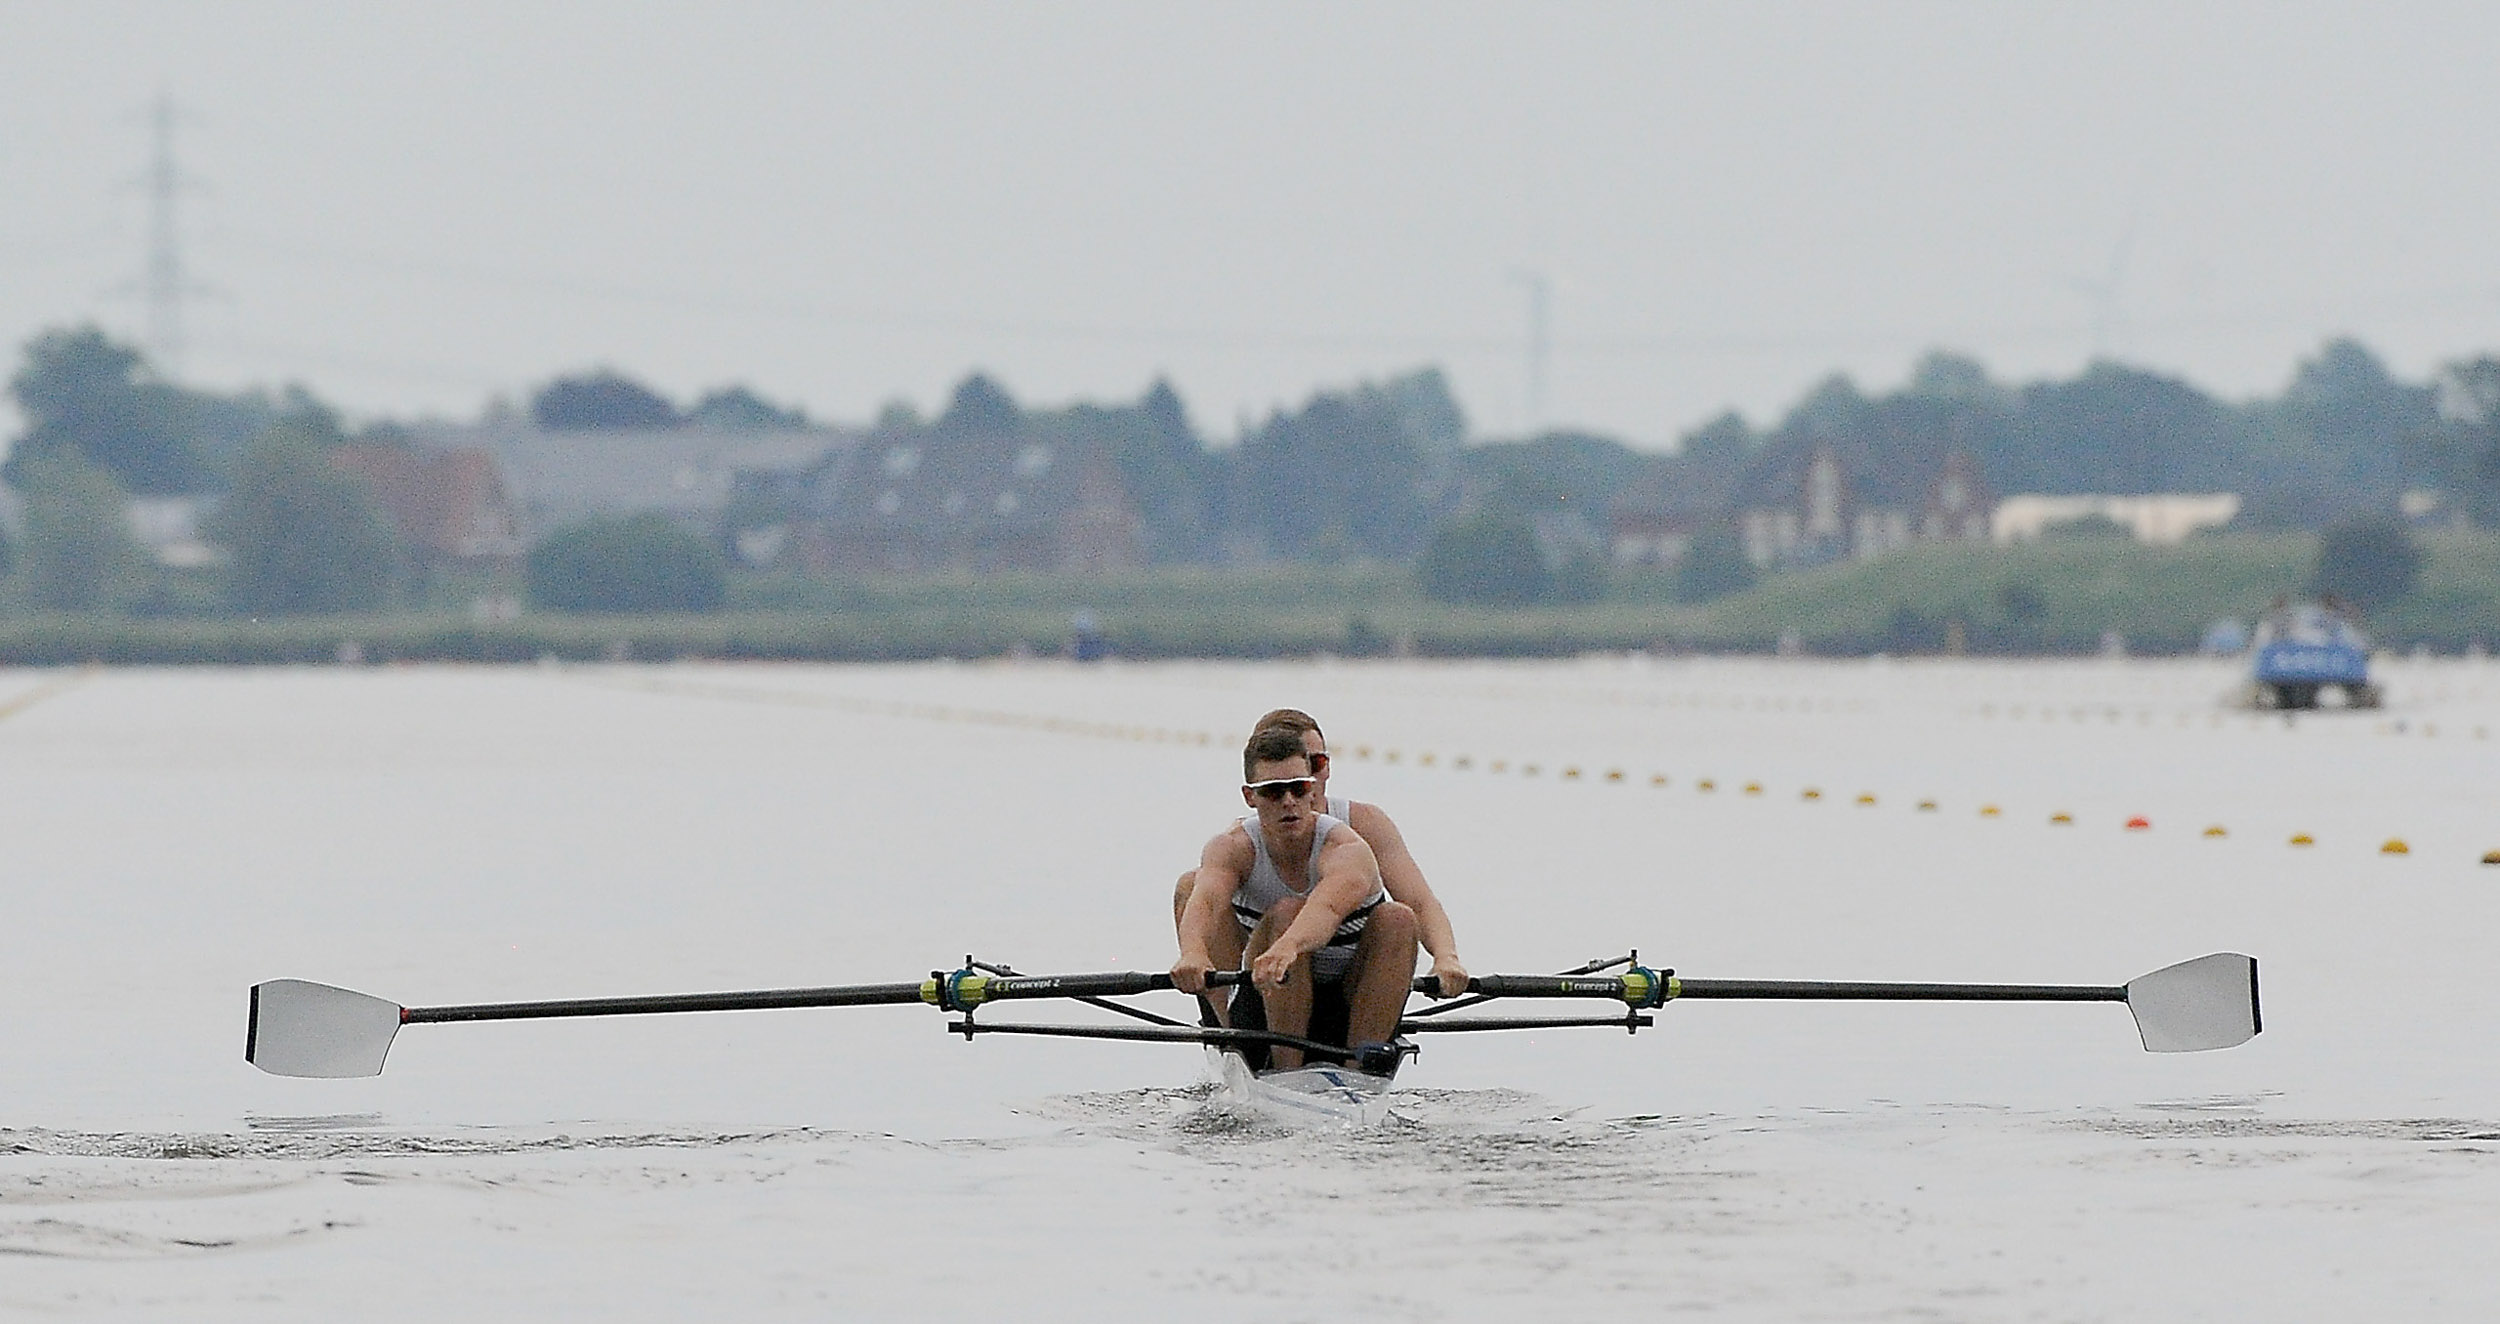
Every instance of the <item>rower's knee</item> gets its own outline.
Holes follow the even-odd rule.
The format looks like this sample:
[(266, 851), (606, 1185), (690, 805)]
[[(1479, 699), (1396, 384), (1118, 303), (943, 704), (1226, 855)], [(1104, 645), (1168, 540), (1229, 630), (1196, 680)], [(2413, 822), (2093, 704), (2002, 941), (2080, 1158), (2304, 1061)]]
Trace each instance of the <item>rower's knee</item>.
[(1290, 927), (1305, 902), (1300, 896), (1289, 896), (1279, 900), (1266, 911), (1260, 922), (1249, 936), (1247, 943), (1248, 951), (1254, 954), (1263, 951)]
[(1372, 911), (1365, 930), (1378, 932), (1383, 940), (1394, 942), (1419, 942), (1420, 924), (1415, 911), (1405, 904), (1391, 900), (1385, 900)]
[(1181, 874), (1176, 884), (1173, 901), (1175, 921), (1177, 925), (1185, 913), (1195, 888), (1196, 872), (1192, 870)]

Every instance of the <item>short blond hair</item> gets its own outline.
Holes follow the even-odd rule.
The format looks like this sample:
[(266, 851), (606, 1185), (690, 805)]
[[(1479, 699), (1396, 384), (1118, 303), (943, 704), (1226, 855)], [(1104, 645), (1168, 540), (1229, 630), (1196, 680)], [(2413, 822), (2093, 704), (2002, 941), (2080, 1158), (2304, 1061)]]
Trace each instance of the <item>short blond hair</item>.
[(1297, 734), (1308, 733), (1321, 734), (1324, 741), (1324, 733), (1316, 719), (1301, 710), (1289, 708), (1280, 708), (1263, 715), (1254, 725), (1254, 732), (1275, 728), (1290, 730)]

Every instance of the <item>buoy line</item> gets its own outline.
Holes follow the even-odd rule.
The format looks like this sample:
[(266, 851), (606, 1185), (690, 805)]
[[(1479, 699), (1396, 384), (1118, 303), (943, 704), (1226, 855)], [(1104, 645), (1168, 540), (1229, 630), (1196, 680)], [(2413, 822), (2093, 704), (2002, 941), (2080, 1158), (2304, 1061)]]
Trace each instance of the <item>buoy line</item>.
[[(609, 688), (833, 710), (871, 716), (938, 721), (1093, 738), (1202, 747), (1217, 743), (1212, 732), (1049, 716), (1008, 710), (797, 692), (764, 687), (659, 677), (616, 678), (576, 674), (578, 680)], [(1619, 766), (1592, 773), (1579, 764), (1563, 764), (1555, 779), (1561, 782), (1626, 786), (1641, 780)], [(1339, 745), (1338, 757), (1395, 766), (1408, 763), (1404, 749), (1359, 742)], [(1444, 758), (1436, 751), (1418, 751), (1411, 766), (1468, 773), (1479, 766), (1476, 756), (1464, 752)], [(84, 680), (84, 674), (40, 688), (0, 708), (0, 719)], [(1497, 758), (1482, 761), (1485, 772), (1539, 778), (1545, 769), (1541, 763)], [(2382, 856), (2408, 856), (2413, 852), (2404, 837), (2389, 837), (2378, 849)], [(2154, 824), (2140, 813), (2121, 820), (2124, 832), (2151, 832)], [(1744, 797), (1765, 798), (1768, 789), (1762, 781), (1748, 779), (1739, 786)], [(1651, 789), (1669, 789), (1675, 782), (1666, 772), (1652, 771), (1644, 780)], [(2075, 815), (2058, 809), (2047, 817), (2049, 827), (2076, 827)], [(2318, 844), (2310, 832), (2294, 832), (2286, 843), (2297, 850)], [(1693, 778), (1694, 791), (1708, 795), (1720, 789), (1717, 777)], [(1797, 801), (1811, 805), (1825, 798), (1819, 786), (1801, 787)], [(2228, 840), (2227, 826), (2214, 822), (2201, 831), (2206, 840)], [(1982, 803), (1976, 816), (1994, 820), (2004, 815), (1999, 803)], [(1915, 801), (1915, 812), (1940, 812), (1940, 801), (1931, 796)], [(1878, 795), (1868, 790), (1853, 797), (1857, 807), (1879, 807)], [(2500, 865), (2500, 848), (2482, 855), (2481, 864)]]
[(70, 674), (35, 686), (6, 701), (0, 701), (0, 720), (5, 720), (88, 682), (100, 672), (100, 667), (90, 664), (79, 668)]

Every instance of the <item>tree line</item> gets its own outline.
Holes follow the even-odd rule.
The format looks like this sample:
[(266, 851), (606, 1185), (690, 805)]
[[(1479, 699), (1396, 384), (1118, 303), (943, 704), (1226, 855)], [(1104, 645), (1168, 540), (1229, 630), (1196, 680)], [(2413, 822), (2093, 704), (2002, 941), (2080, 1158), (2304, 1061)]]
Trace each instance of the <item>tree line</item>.
[[(2342, 338), (2299, 365), (2280, 395), (2231, 403), (2173, 376), (2102, 362), (2069, 379), (2004, 384), (1967, 356), (1931, 353), (1898, 389), (1870, 394), (1843, 376), (1821, 382), (1767, 427), (1729, 413), (1689, 431), (1664, 453), (1579, 431), (1500, 441), (1477, 438), (1437, 368), (1315, 393), (1217, 440), (1200, 431), (1172, 385), (1158, 380), (1133, 402), (1030, 409), (982, 373), (965, 378), (935, 418), (890, 405), (869, 429), (884, 439), (969, 432), (1098, 448), (1111, 458), (1140, 516), (1151, 561), (1195, 565), (1268, 561), (1409, 564), (1431, 597), (1496, 604), (1584, 600), (1604, 590), (1608, 509), (1628, 497), (1708, 514), (1680, 572), (1687, 595), (1702, 599), (1746, 586), (1754, 575), (1733, 538), (1730, 503), (1784, 453), (1813, 442), (1839, 447), (1862, 472), (1910, 468), (1960, 450), (1998, 493), (2239, 491), (2248, 527), (2329, 529), (2386, 519), (2405, 492), (2435, 492), (2461, 520), (2500, 526), (2500, 357), (2461, 359), (2424, 381), (2399, 380), (2367, 346)], [(50, 609), (271, 613), (381, 610), (422, 591), (421, 572), (362, 481), (326, 459), (341, 443), (400, 435), (388, 419), (351, 432), (338, 411), (301, 387), (223, 395), (164, 380), (138, 351), (85, 326), (47, 331), (29, 343), (8, 385), (27, 423), (0, 469), (19, 513), (0, 544), (1, 600)], [(726, 544), (738, 527), (787, 515), (771, 495), (748, 493), (706, 538), (657, 518), (606, 520), (555, 532), (528, 559), (532, 599), (560, 609), (708, 608), (723, 601)], [(806, 412), (730, 385), (682, 406), (629, 376), (603, 369), (548, 381), (527, 402), (531, 420), (546, 430), (809, 427)], [(214, 577), (173, 580), (145, 566), (121, 514), (130, 498), (207, 493), (219, 498), (209, 534), (227, 554)]]

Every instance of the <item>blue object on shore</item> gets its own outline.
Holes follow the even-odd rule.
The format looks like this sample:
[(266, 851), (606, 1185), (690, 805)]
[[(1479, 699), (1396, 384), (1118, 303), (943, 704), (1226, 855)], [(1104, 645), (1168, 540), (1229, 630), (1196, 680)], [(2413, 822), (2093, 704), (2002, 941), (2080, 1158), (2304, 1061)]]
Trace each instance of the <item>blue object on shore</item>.
[(2313, 644), (2294, 641), (2282, 641), (2266, 645), (2257, 652), (2254, 678), (2263, 683), (2359, 684), (2367, 682), (2367, 653), (2363, 648), (2343, 643)]
[(1071, 652), (1074, 660), (1082, 663), (1099, 661), (1108, 656), (1110, 651), (1109, 645), (1102, 632), (1097, 618), (1091, 610), (1079, 610), (1072, 619), (1072, 641)]
[(2377, 707), (2380, 695), (2368, 680), (2369, 641), (2336, 603), (2330, 601), (2277, 605), (2259, 624), (2251, 674), (2258, 706), (2282, 709), (2317, 708), (2321, 689), (2339, 689), (2347, 707)]

